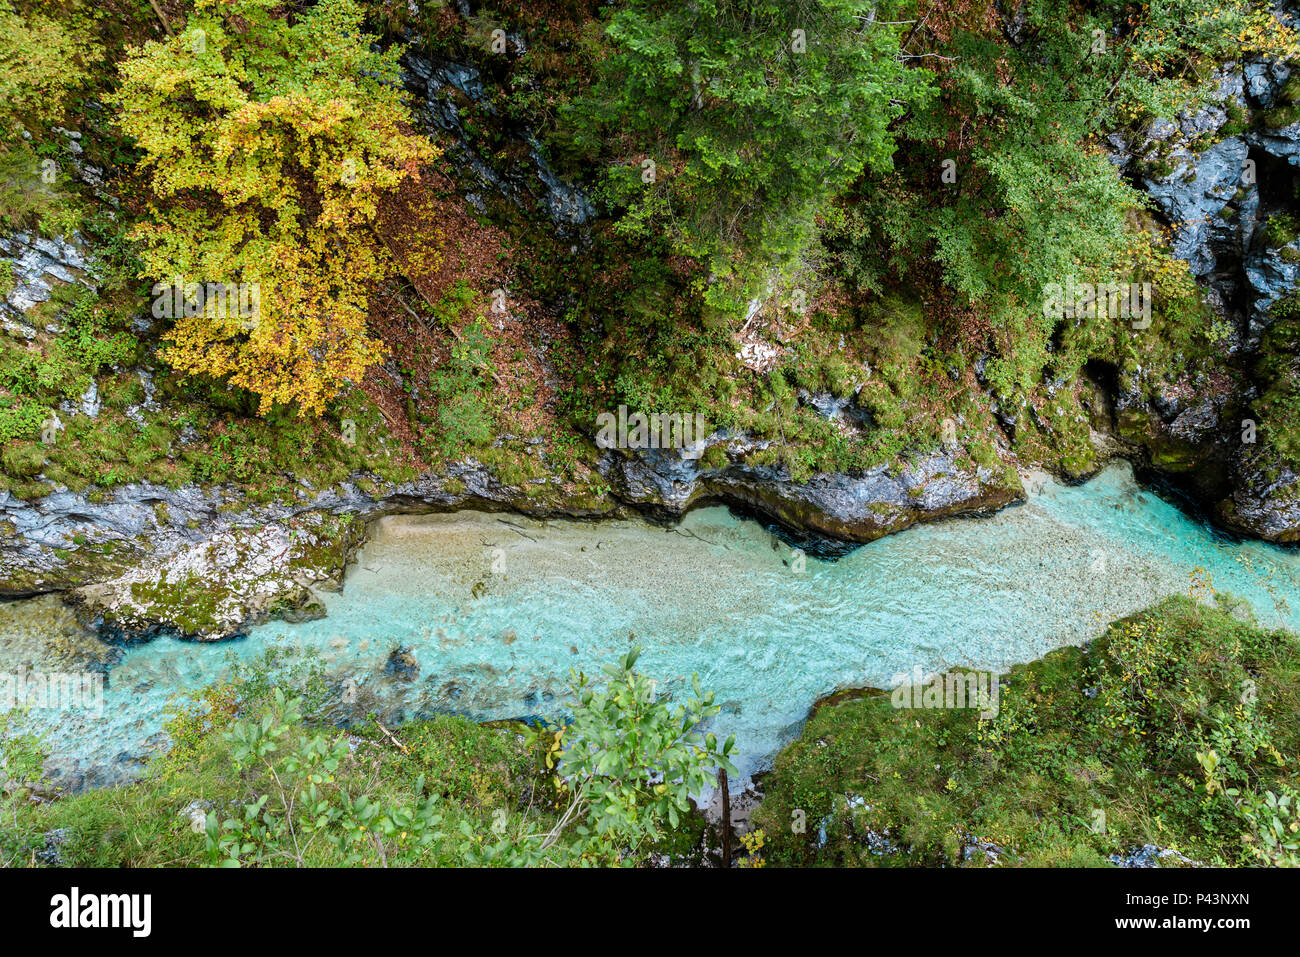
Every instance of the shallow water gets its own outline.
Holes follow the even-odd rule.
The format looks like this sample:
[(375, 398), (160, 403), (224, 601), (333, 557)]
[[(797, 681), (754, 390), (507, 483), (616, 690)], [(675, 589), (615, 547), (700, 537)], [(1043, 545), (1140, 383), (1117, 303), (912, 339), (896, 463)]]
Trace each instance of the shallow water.
[[(229, 655), (248, 660), (275, 646), (315, 649), (346, 693), (396, 719), (450, 711), (481, 719), (560, 714), (570, 667), (595, 671), (637, 642), (644, 650), (638, 666), (670, 692), (688, 687), (693, 670), (724, 706), (713, 730), (737, 734), (741, 771), (754, 772), (794, 733), (815, 699), (841, 688), (890, 685), (916, 665), (928, 672), (956, 665), (996, 671), (1095, 636), (1108, 621), (1189, 589), (1193, 568), (1205, 568), (1215, 588), (1244, 596), (1264, 622), (1300, 629), (1300, 553), (1255, 542), (1231, 543), (1136, 484), (1127, 466), (1115, 466), (1084, 486), (1064, 487), (1041, 475), (1030, 479), (1030, 502), (985, 519), (949, 520), (884, 538), (832, 563), (800, 556), (758, 524), (717, 507), (695, 511), (672, 530), (633, 520), (592, 524), (473, 512), (384, 518), (350, 570), (343, 593), (322, 595), (329, 617), (312, 623), (260, 625), (244, 640), (211, 645), (163, 639), (130, 647), (111, 669), (102, 716), (76, 711), (30, 711), (28, 717), (48, 736), (62, 764), (118, 769), (106, 779), (119, 778), (161, 727), (163, 706), (178, 689), (198, 687), (225, 673)], [(49, 598), (0, 606), (0, 670), (42, 666), (56, 637), (66, 662), (75, 628)], [(412, 681), (384, 672), (389, 653), (397, 646), (409, 647), (420, 668)]]

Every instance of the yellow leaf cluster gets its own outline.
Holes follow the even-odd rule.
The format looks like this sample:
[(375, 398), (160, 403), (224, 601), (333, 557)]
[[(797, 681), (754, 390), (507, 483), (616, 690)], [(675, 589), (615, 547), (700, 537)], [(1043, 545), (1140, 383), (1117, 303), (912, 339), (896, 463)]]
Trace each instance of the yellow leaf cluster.
[(182, 33), (165, 43), (150, 42), (123, 64), (119, 123), (144, 152), (141, 169), (149, 191), (149, 214), (134, 230), (148, 275), (162, 282), (248, 284), (257, 287), (258, 313), (250, 317), (209, 302), (199, 314), (176, 317), (163, 356), (179, 371), (218, 378), (257, 394), (262, 414), (278, 403), (297, 404), (300, 414), (322, 412), (326, 402), (382, 358), (382, 346), (366, 330), (369, 290), (391, 272), (392, 263), (372, 228), (381, 197), (438, 155), (427, 139), (410, 132), (394, 79), (395, 53), (372, 53), (355, 0), (322, 0), (291, 24), (269, 12), (265, 0), (235, 0), (221, 5), (203, 4)]

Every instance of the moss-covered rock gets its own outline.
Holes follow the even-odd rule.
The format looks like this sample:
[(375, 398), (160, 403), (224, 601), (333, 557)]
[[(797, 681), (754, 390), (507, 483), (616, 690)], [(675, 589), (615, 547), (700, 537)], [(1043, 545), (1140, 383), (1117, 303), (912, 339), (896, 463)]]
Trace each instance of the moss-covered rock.
[(239, 633), (251, 625), (274, 617), (298, 622), (323, 616), (325, 610), (309, 586), (338, 588), (345, 567), (362, 536), (363, 523), (356, 518), (310, 513), (258, 529), (231, 529), (219, 532), (194, 545), (150, 558), (119, 577), (76, 588), (71, 596), (81, 607), (83, 618), (114, 634), (126, 637), (164, 630), (189, 638), (211, 641)]
[[(896, 708), (896, 693), (843, 694), (815, 709), (798, 740), (783, 749), (760, 784), (765, 796), (751, 823), (767, 835), (766, 855), (772, 863), (809, 865), (1090, 866), (1131, 862), (1133, 848), (1172, 848), (1164, 864), (1194, 861), (1239, 865), (1255, 860), (1242, 835), (1253, 836), (1224, 787), (1279, 792), (1300, 786), (1294, 760), (1300, 731), (1293, 718), (1300, 686), (1300, 643), (1295, 635), (1252, 624), (1229, 598), (1220, 596), (1217, 608), (1180, 596), (1118, 623), (1086, 648), (1064, 648), (1004, 676), (995, 715), (982, 717), (978, 707)], [(1218, 757), (1212, 772), (1202, 759), (1212, 750)]]

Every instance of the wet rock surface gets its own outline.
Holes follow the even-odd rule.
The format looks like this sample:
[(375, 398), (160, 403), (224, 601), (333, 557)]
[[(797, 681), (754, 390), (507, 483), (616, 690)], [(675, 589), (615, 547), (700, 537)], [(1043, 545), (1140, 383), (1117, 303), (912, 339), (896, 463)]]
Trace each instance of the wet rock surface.
[[(754, 466), (732, 463), (721, 469), (708, 469), (674, 449), (648, 450), (629, 455), (610, 451), (598, 466), (620, 498), (666, 520), (678, 519), (694, 504), (716, 501), (741, 505), (793, 531), (852, 542), (868, 542), (916, 523), (959, 514), (983, 514), (1024, 499), (1023, 489), (983, 468), (963, 469), (944, 451), (912, 457), (899, 470), (883, 464), (858, 475), (821, 472), (800, 483), (783, 466)], [(731, 445), (738, 451), (756, 446), (742, 437)]]
[[(1249, 406), (1268, 384), (1255, 381), (1257, 359), (1264, 335), (1280, 314), (1279, 305), (1295, 296), (1300, 275), (1300, 241), (1277, 224), (1290, 222), (1300, 181), (1300, 123), (1278, 123), (1295, 92), (1292, 66), (1278, 61), (1250, 59), (1221, 66), (1214, 76), (1215, 91), (1206, 101), (1176, 117), (1156, 120), (1135, 136), (1112, 135), (1108, 141), (1113, 161), (1135, 185), (1148, 194), (1172, 231), (1174, 254), (1186, 260), (1214, 312), (1228, 327), (1222, 375), (1183, 379), (1148, 403), (1130, 382), (1115, 387), (1113, 433), (1129, 447), (1125, 454), (1185, 487), (1223, 524), (1237, 532), (1276, 542), (1300, 541), (1295, 465), (1255, 451), (1242, 437), (1244, 422), (1255, 420)], [(1274, 15), (1293, 27), (1300, 21), (1294, 2), (1275, 3)]]
[[(518, 208), (541, 210), (560, 231), (570, 231), (585, 224), (595, 216), (595, 208), (580, 188), (564, 181), (553, 171), (541, 146), (530, 131), (520, 131), (521, 145), (526, 146), (526, 159), (515, 163), (505, 170), (496, 170), (479, 156), (464, 126), (464, 113), (469, 108), (478, 108), (494, 114), (480, 71), (472, 65), (436, 59), (411, 48), (403, 59), (405, 86), (419, 101), (418, 118), (429, 130), (451, 140), (450, 158), (462, 174), (461, 181), (477, 182), (480, 188), (504, 197)], [(465, 198), (480, 211), (485, 211), (482, 195), (471, 191)]]
[[(917, 456), (899, 470), (881, 466), (856, 476), (824, 472), (798, 483), (781, 467), (734, 463), (712, 470), (674, 448), (605, 452), (596, 465), (613, 489), (604, 501), (541, 502), (497, 481), (488, 470), (472, 461), (369, 493), (353, 482), (322, 492), (302, 491), (299, 502), (245, 507), (235, 489), (169, 488), (143, 483), (119, 487), (96, 501), (88, 494), (63, 490), (29, 503), (0, 491), (0, 596), (18, 597), (65, 590), (85, 620), (118, 637), (143, 634), (157, 627), (187, 637), (214, 639), (239, 634), (248, 624), (273, 618), (301, 620), (319, 612), (310, 589), (336, 586), (369, 520), (384, 515), (461, 509), (511, 510), (536, 517), (598, 518), (613, 515), (626, 505), (662, 521), (678, 520), (693, 506), (721, 502), (777, 523), (814, 554), (832, 554), (839, 543), (870, 541), (913, 524), (952, 515), (989, 513), (1024, 498), (1024, 490), (983, 468), (961, 468), (946, 451)], [(766, 446), (743, 437), (730, 437), (728, 447), (737, 458)]]
[(1257, 467), (1248, 463), (1241, 467), (1239, 476), (1231, 493), (1217, 506), (1217, 516), (1222, 523), (1235, 531), (1280, 543), (1300, 543), (1300, 473), (1288, 466), (1283, 466), (1275, 474), (1270, 467)]

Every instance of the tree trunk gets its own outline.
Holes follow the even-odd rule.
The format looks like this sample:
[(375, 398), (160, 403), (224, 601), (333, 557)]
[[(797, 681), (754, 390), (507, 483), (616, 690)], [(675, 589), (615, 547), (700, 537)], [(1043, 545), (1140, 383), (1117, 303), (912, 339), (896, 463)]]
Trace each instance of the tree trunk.
[(721, 866), (728, 869), (731, 865), (732, 849), (732, 834), (728, 776), (726, 770), (720, 768), (718, 772), (718, 781), (721, 792)]

